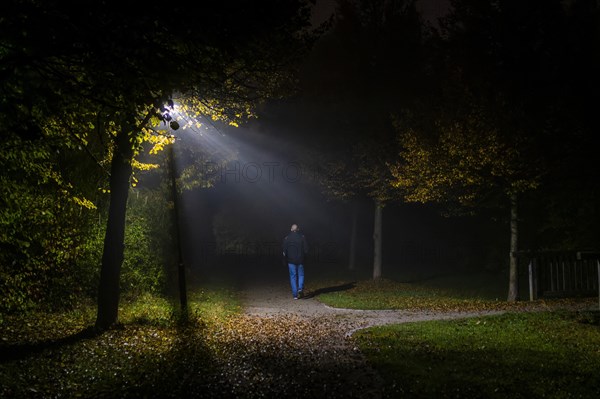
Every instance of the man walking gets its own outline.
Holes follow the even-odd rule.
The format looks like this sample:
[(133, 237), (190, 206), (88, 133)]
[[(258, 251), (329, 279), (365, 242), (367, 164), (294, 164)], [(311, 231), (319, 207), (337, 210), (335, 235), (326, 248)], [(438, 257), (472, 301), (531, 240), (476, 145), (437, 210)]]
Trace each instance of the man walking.
[(283, 239), (283, 255), (288, 265), (292, 293), (295, 300), (303, 296), (304, 284), (304, 258), (308, 251), (305, 235), (300, 232), (297, 224), (292, 224), (290, 233)]

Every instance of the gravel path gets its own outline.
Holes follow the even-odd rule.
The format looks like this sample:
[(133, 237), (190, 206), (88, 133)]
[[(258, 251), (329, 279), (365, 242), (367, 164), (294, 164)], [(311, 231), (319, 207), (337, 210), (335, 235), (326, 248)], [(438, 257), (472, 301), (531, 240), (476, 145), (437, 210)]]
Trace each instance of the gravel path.
[(481, 316), (504, 313), (500, 311), (460, 312), (434, 312), (387, 310), (361, 310), (333, 308), (320, 302), (309, 292), (306, 299), (293, 300), (288, 285), (272, 283), (248, 287), (243, 294), (245, 314), (260, 317), (290, 316), (291, 315), (306, 319), (329, 319), (337, 324), (344, 332), (345, 336), (351, 336), (356, 330), (373, 326), (381, 325), (434, 320), (442, 320)]

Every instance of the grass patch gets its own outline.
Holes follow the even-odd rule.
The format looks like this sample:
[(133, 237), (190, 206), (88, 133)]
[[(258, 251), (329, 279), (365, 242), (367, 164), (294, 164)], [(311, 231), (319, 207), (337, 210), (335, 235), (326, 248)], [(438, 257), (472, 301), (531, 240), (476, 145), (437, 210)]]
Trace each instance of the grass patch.
[(597, 375), (600, 365), (600, 330), (597, 312), (571, 313), (542, 312), (513, 314), (451, 321), (424, 322), (372, 328), (355, 334), (358, 345), (385, 380), (385, 397), (404, 397), (437, 398), (451, 397), (474, 398), (535, 398), (600, 397), (600, 380)]
[[(405, 283), (384, 279), (358, 281), (351, 285), (346, 284), (345, 289), (328, 291), (323, 288), (317, 297), (320, 301), (330, 306), (342, 308), (361, 309), (427, 310), (441, 312), (462, 311), (509, 310), (518, 310), (534, 307), (540, 308), (568, 306), (579, 303), (593, 304), (594, 298), (562, 299), (529, 301), (511, 303), (493, 296), (482, 286), (474, 286), (478, 279), (468, 283), (465, 278), (461, 279), (461, 284), (456, 283), (456, 278), (440, 278), (411, 283)], [(343, 287), (342, 283), (338, 281), (337, 285)]]
[(413, 282), (425, 287), (450, 292), (455, 296), (465, 298), (475, 298), (487, 300), (503, 300), (507, 298), (508, 284), (508, 277), (507, 273), (501, 272), (491, 272), (482, 271), (470, 273), (460, 273), (440, 275), (415, 281)]
[(31, 313), (24, 315), (5, 315), (0, 324), (0, 354), (0, 397), (197, 397), (207, 391), (214, 362), (215, 344), (210, 338), (217, 325), (238, 312), (240, 307), (234, 292), (222, 289), (197, 288), (190, 292), (188, 323), (182, 325), (180, 312), (175, 304), (165, 298), (149, 295), (122, 301), (119, 316), (121, 325), (98, 336), (81, 334), (95, 322), (95, 306), (84, 304), (70, 312), (56, 313)]

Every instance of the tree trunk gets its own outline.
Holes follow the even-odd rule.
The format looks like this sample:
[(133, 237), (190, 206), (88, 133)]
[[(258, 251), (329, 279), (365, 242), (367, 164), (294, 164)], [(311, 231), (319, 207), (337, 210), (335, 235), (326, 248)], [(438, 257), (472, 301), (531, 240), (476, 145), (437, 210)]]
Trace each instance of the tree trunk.
[(373, 278), (375, 280), (382, 278), (382, 215), (383, 207), (380, 201), (375, 201), (374, 228), (373, 234), (374, 250)]
[(98, 309), (96, 323), (96, 328), (100, 330), (106, 330), (117, 322), (120, 290), (119, 284), (121, 267), (124, 256), (124, 241), (126, 208), (132, 171), (131, 161), (133, 156), (133, 151), (127, 131), (122, 130), (116, 137), (114, 154), (111, 162), (110, 191), (110, 202), (102, 260), (98, 300)]
[(510, 247), (509, 280), (509, 291), (507, 300), (510, 302), (516, 302), (519, 298), (518, 275), (518, 262), (517, 258), (518, 244), (518, 218), (517, 195), (513, 194), (511, 197), (511, 206), (510, 229), (511, 236), (510, 237)]
[(356, 246), (357, 238), (358, 206), (358, 202), (354, 202), (352, 209), (351, 231), (350, 242), (349, 257), (349, 261), (348, 266), (350, 271), (354, 271), (356, 266)]

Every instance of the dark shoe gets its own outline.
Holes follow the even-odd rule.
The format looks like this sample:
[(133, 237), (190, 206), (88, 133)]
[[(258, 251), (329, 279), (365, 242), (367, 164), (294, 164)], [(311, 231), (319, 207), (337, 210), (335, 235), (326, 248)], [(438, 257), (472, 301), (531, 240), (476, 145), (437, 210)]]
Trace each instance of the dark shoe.
[(300, 290), (298, 293), (298, 297), (301, 298), (305, 297), (304, 296), (304, 294), (303, 290)]

